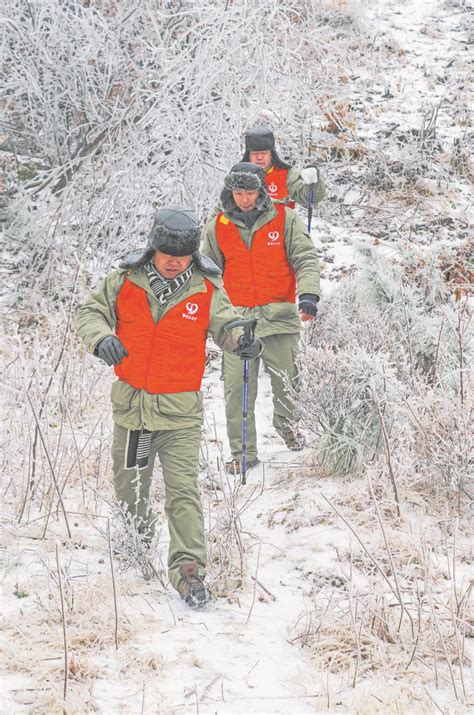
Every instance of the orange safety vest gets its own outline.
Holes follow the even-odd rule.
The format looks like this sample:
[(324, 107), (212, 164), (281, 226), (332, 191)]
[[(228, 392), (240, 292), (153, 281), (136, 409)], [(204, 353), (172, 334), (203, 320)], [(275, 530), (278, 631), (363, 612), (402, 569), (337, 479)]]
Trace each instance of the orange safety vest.
[(216, 239), (225, 260), (223, 276), (224, 286), (232, 303), (237, 306), (250, 307), (279, 302), (295, 302), (296, 279), (294, 271), (288, 261), (284, 238), (285, 206), (275, 205), (277, 216), (255, 232), (250, 250), (245, 244), (236, 225), (220, 212), (216, 219)]
[(205, 367), (205, 346), (210, 318), (210, 308), (214, 287), (208, 280), (204, 279), (208, 292), (198, 292), (180, 302), (163, 315), (159, 322), (154, 321), (148, 301), (147, 291), (127, 279), (124, 283), (118, 295), (116, 307), (117, 320), (116, 334), (126, 348), (128, 354), (115, 369), (117, 377), (134, 387), (155, 394), (199, 391)]
[[(275, 166), (271, 166), (267, 171), (265, 175), (265, 182), (268, 194), (273, 201), (286, 199), (288, 197), (287, 180), (288, 169), (284, 168), (279, 168)], [(295, 207), (295, 201), (288, 201), (285, 205), (291, 208)]]

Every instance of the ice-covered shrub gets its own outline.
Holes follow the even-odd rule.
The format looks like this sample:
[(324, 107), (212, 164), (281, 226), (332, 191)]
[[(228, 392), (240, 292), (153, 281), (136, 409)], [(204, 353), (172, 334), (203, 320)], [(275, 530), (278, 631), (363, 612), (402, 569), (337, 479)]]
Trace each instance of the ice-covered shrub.
[(379, 394), (384, 403), (386, 419), (393, 419), (391, 412), (398, 399), (397, 384), (394, 368), (390, 363), (387, 355), (383, 353), (370, 353), (362, 348), (354, 355), (345, 350), (334, 350), (327, 346), (319, 348), (308, 348), (305, 352), (300, 368), (301, 379), (305, 387), (303, 391), (304, 398), (300, 406), (303, 425), (319, 437), (317, 444), (317, 452), (322, 465), (331, 472), (338, 474), (357, 474), (381, 447), (380, 421), (374, 401)]
[[(472, 356), (468, 338), (470, 317), (467, 301), (457, 302), (446, 294), (441, 270), (433, 260), (427, 260), (419, 271), (414, 264), (408, 269), (398, 253), (375, 253), (370, 246), (364, 245), (360, 249), (361, 261), (360, 270), (341, 284), (322, 305), (316, 328), (311, 331), (303, 343), (300, 361), (302, 388), (300, 407), (302, 422), (316, 437), (314, 448), (322, 466), (337, 474), (359, 474), (374, 460), (386, 462), (387, 472), (397, 469), (400, 481), (459, 497), (461, 489), (465, 489), (465, 478), (469, 457), (469, 428), (472, 407), (469, 402), (469, 367)], [(427, 272), (431, 276), (430, 289), (426, 294)]]

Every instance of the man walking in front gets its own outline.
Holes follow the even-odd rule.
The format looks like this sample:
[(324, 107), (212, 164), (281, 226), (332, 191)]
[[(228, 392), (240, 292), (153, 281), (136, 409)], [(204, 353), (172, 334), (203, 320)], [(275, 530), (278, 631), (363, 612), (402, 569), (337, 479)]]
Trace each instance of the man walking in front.
[(108, 274), (97, 289), (89, 295), (77, 315), (76, 330), (92, 353), (114, 367), (118, 380), (113, 383), (111, 395), (114, 424), (112, 455), (115, 493), (139, 531), (148, 539), (153, 535), (155, 519), (149, 506), (149, 494), (156, 453), (162, 465), (165, 486), (165, 507), (170, 535), (168, 570), (170, 582), (189, 606), (203, 606), (211, 597), (205, 584), (206, 554), (202, 507), (197, 482), (203, 408), (200, 387), (205, 365), (205, 348), (207, 333), (211, 334), (218, 345), (240, 359), (256, 357), (262, 351), (259, 339), (245, 341), (241, 329), (225, 330), (226, 325), (240, 317), (233, 308), (222, 285), (221, 271), (214, 263), (199, 254), (200, 229), (197, 217), (192, 210), (177, 205), (157, 211), (146, 249), (129, 255), (119, 268)]
[[(301, 321), (314, 320), (319, 299), (319, 263), (315, 248), (301, 220), (294, 211), (280, 204), (273, 204), (266, 192), (262, 168), (252, 163), (243, 162), (234, 166), (226, 177), (221, 195), (222, 211), (205, 228), (202, 252), (222, 267), (225, 287), (231, 301), (245, 318), (257, 318), (257, 335), (263, 343), (262, 359), (270, 373), (273, 395), (273, 423), (276, 430), (283, 438), (289, 449), (298, 450), (304, 445), (303, 437), (295, 428), (295, 413), (294, 404), (286, 389), (286, 381), (297, 387), (297, 370), (296, 363)], [(226, 407), (227, 429), (232, 456), (227, 465), (228, 471), (241, 471), (242, 446), (241, 429), (242, 399), (242, 372), (240, 362), (231, 354), (226, 353), (223, 358), (223, 373)], [(255, 403), (257, 395), (259, 359), (250, 364), (248, 404), (247, 464), (249, 468), (258, 463), (255, 417)], [(296, 286), (299, 294), (298, 310), (295, 304)]]

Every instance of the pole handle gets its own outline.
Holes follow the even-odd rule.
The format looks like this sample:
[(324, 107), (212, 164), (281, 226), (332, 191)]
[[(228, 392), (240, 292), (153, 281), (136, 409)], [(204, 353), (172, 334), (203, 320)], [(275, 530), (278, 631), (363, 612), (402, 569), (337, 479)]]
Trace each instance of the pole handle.
[(243, 334), (246, 345), (250, 345), (253, 340), (256, 326), (257, 322), (257, 318), (252, 318), (248, 319), (238, 319), (231, 321), (224, 326), (224, 330), (230, 330), (235, 328), (242, 327), (243, 329)]

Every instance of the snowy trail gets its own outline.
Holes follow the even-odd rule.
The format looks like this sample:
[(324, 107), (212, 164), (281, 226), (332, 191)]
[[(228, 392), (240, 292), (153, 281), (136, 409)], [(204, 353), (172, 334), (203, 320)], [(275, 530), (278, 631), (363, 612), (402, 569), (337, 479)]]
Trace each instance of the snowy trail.
[[(294, 571), (294, 563), (288, 551), (288, 537), (283, 528), (269, 529), (266, 523), (268, 514), (281, 508), (281, 479), (279, 471), (283, 462), (296, 463), (300, 457), (270, 443), (278, 440), (271, 426), (271, 396), (268, 376), (261, 373), (258, 406), (259, 435), (269, 435), (260, 439), (260, 457), (266, 464), (250, 471), (247, 484), (239, 498), (244, 501), (250, 494), (259, 495), (242, 516), (242, 532), (245, 538), (247, 569), (275, 596), (274, 601), (249, 577), (236, 603), (217, 602), (203, 612), (190, 612), (183, 604), (173, 601), (172, 608), (178, 624), (169, 623), (169, 632), (160, 641), (173, 678), (179, 673), (177, 680), (183, 687), (174, 701), (174, 708), (183, 702), (183, 692), (191, 692), (186, 702), (200, 701), (200, 711), (226, 713), (247, 711), (285, 713), (297, 702), (298, 712), (314, 712), (310, 697), (313, 673), (311, 664), (295, 657), (295, 649), (288, 641), (290, 629), (302, 611), (306, 610), (301, 574)], [(219, 434), (224, 434), (223, 401), (215, 399), (220, 390), (214, 386), (213, 408), (218, 407), (216, 421)], [(278, 467), (270, 467), (271, 461), (278, 461)], [(169, 692), (166, 703), (171, 706)], [(192, 623), (191, 644), (189, 629)]]
[[(158, 689), (163, 699), (163, 713), (186, 712), (198, 707), (200, 712), (208, 713), (264, 712), (269, 713), (314, 712), (314, 699), (324, 692), (324, 684), (315, 680), (314, 666), (305, 652), (289, 642), (296, 620), (311, 608), (309, 596), (312, 583), (306, 572), (318, 573), (321, 580), (331, 573), (331, 554), (342, 532), (319, 522), (317, 499), (319, 484), (314, 478), (301, 478), (298, 466), (309, 452), (292, 453), (286, 450), (271, 426), (271, 393), (269, 377), (261, 370), (257, 414), (260, 454), (263, 464), (249, 472), (247, 486), (243, 488), (240, 497), (242, 503), (252, 494), (252, 504), (242, 515), (241, 525), (246, 553), (247, 578), (236, 602), (217, 601), (203, 611), (193, 612), (172, 594), (154, 603), (154, 612), (145, 613), (148, 626), (138, 638), (144, 650), (150, 652), (151, 643), (163, 661), (163, 671), (159, 673), (157, 685), (147, 685)], [(212, 396), (212, 409), (218, 435), (225, 435), (223, 396), (215, 370), (206, 377), (204, 389)], [(285, 528), (287, 515), (295, 508), (296, 500), (298, 508), (304, 503), (306, 516), (295, 530)], [(332, 484), (324, 484), (324, 491), (329, 494), (335, 489)], [(251, 576), (256, 578), (264, 588), (258, 586)]]

